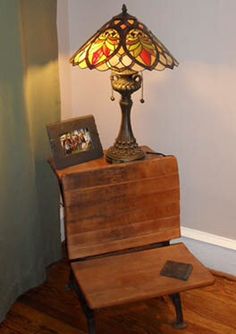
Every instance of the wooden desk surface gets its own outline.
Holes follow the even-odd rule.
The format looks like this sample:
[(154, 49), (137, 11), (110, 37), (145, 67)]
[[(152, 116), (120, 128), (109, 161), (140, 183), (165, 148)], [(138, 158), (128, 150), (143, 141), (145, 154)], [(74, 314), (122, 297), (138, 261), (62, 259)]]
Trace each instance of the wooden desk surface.
[[(53, 159), (49, 159), (48, 161), (52, 169), (60, 181), (63, 177), (63, 176), (71, 174), (75, 174), (87, 171), (98, 169), (110, 168), (112, 169), (121, 168), (125, 168), (125, 166), (133, 164), (145, 162), (147, 160), (157, 159), (161, 159), (164, 157), (163, 156), (155, 154), (145, 154), (145, 159), (141, 160), (137, 160), (132, 162), (118, 164), (114, 164), (108, 163), (105, 159), (105, 155), (101, 158), (72, 166), (62, 169), (57, 169), (55, 166)], [(145, 153), (148, 152), (153, 152), (153, 150), (146, 146), (141, 147)]]

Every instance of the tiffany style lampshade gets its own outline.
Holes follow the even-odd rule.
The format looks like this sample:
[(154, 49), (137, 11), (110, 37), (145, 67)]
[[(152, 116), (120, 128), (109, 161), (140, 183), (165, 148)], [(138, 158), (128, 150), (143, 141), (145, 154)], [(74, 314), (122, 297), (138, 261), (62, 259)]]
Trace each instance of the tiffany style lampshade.
[[(77, 65), (83, 69), (87, 68), (101, 71), (112, 70), (111, 79), (112, 88), (121, 94), (120, 104), (122, 115), (121, 124), (118, 136), (113, 146), (108, 149), (106, 153), (106, 158), (109, 162), (116, 163), (127, 162), (144, 158), (144, 154), (141, 148), (137, 143), (133, 134), (130, 117), (130, 113), (132, 105), (131, 95), (142, 86), (142, 76), (140, 73), (144, 70), (156, 70), (161, 71), (167, 68), (172, 69), (179, 64), (163, 44), (159, 40), (144, 24), (139, 22), (135, 17), (128, 14), (125, 4), (123, 5), (121, 14), (115, 16), (98, 30), (86, 43), (77, 50), (70, 60), (73, 65)], [(114, 100), (113, 95), (110, 99)], [(145, 102), (142, 98), (140, 101)]]

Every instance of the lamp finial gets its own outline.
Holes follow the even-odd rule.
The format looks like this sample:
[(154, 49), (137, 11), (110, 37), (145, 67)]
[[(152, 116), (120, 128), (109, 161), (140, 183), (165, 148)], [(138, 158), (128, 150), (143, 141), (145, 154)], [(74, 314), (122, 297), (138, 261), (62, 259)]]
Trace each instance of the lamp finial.
[(122, 12), (123, 14), (127, 14), (127, 8), (125, 4), (123, 4), (122, 8)]

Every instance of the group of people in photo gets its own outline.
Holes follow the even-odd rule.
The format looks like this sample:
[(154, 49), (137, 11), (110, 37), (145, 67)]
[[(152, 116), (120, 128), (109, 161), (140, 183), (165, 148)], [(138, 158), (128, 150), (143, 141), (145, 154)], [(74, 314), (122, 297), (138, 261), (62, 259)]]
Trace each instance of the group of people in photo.
[(83, 129), (74, 130), (71, 132), (61, 135), (60, 138), (61, 145), (64, 151), (65, 155), (75, 154), (81, 152), (90, 150), (92, 146), (92, 143), (90, 134), (87, 128), (83, 128)]

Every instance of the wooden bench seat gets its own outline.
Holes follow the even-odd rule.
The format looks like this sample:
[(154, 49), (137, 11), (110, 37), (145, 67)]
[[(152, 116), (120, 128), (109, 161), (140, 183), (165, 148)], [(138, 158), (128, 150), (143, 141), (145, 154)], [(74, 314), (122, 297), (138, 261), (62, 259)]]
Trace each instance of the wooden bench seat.
[[(170, 296), (174, 304), (176, 312), (176, 327), (181, 328), (185, 327), (180, 297), (180, 292), (210, 284), (214, 281), (213, 277), (188, 250), (182, 243), (170, 245), (170, 240), (180, 238), (180, 196), (178, 168), (176, 158), (172, 156), (165, 157), (146, 153), (145, 160), (113, 165), (107, 163), (103, 158), (61, 170), (57, 170), (52, 162), (51, 165), (58, 178), (64, 202), (65, 212), (65, 228), (68, 257), (71, 264), (71, 284), (78, 294), (88, 322), (89, 334), (95, 334), (95, 316), (94, 311), (100, 308), (166, 295)], [(189, 279), (185, 281), (160, 275), (161, 270), (166, 262), (170, 260), (193, 265), (193, 269)], [(151, 150), (145, 147), (146, 152)]]
[[(72, 263), (72, 269), (82, 291), (86, 297), (89, 307), (93, 309), (97, 309), (115, 305), (138, 301), (165, 295), (170, 295), (190, 289), (212, 284), (214, 280), (212, 276), (194, 256), (189, 251), (182, 242), (178, 244), (159, 248), (124, 254), (93, 259), (86, 261)], [(167, 260), (189, 263), (193, 265), (193, 270), (188, 280), (185, 281), (159, 275), (161, 270)]]

